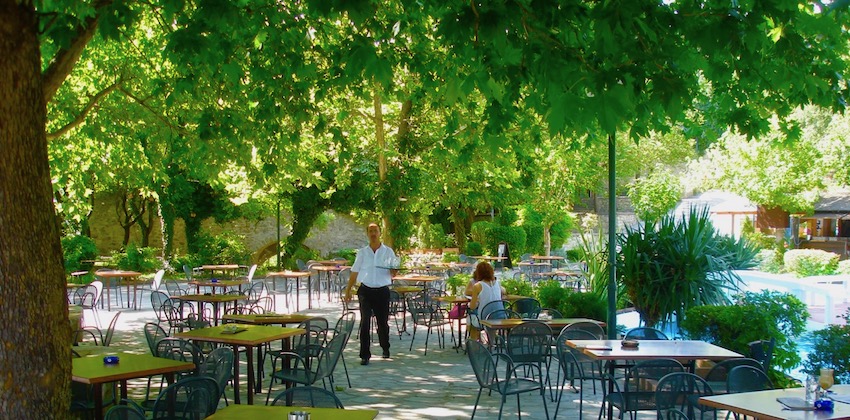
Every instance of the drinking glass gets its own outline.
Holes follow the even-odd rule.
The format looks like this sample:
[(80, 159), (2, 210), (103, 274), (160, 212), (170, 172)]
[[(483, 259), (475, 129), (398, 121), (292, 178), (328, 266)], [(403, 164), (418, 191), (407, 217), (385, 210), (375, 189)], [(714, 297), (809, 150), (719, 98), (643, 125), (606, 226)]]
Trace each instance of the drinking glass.
[(826, 395), (827, 390), (833, 386), (834, 382), (834, 369), (825, 368), (820, 369), (819, 384), (822, 390), (824, 395)]

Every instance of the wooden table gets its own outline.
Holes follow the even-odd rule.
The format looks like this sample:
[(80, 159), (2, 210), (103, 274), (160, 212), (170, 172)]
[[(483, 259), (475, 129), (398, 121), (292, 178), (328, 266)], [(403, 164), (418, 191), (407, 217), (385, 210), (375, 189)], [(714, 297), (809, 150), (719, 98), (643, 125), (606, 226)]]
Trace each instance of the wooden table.
[(298, 292), (299, 283), (302, 278), (307, 278), (308, 284), (308, 302), (309, 300), (311, 285), (311, 272), (291, 271), (287, 270), (282, 272), (273, 272), (267, 273), (266, 278), (273, 278), (273, 290), (276, 290), (274, 280), (279, 277), (283, 278), (288, 282), (289, 279), (294, 279), (296, 282), (295, 290), (296, 300), (296, 311), (300, 311), (300, 295)]
[[(232, 324), (192, 330), (175, 334), (176, 337), (192, 340), (232, 345), (234, 354), (238, 354), (237, 349), (240, 345), (246, 348), (248, 366), (253, 366), (253, 348), (257, 348), (257, 373), (262, 370), (262, 344), (276, 340), (286, 339), (307, 333), (304, 329), (255, 325), (249, 325), (239, 326), (245, 330), (235, 334), (227, 334), (222, 332)], [(247, 386), (247, 404), (253, 404), (253, 394), (259, 391), (260, 385), (259, 381), (255, 381), (254, 369), (248, 369)], [(239, 385), (239, 363), (234, 361), (233, 383), (235, 404), (240, 404)]]
[[(660, 359), (665, 358), (678, 360), (684, 364), (688, 364), (693, 372), (693, 360), (712, 360), (716, 361), (734, 358), (740, 358), (744, 356), (730, 350), (702, 341), (680, 340), (641, 340), (638, 349), (624, 349), (621, 345), (621, 340), (569, 340), (565, 343), (572, 348), (579, 349), (586, 355), (593, 359), (608, 362), (609, 374), (614, 377), (615, 369), (628, 366), (617, 362)], [(613, 417), (613, 405), (608, 404), (608, 419)], [(609, 381), (609, 396), (613, 391), (613, 382)]]
[(270, 406), (235, 405), (231, 405), (219, 410), (207, 419), (214, 420), (240, 420), (250, 418), (286, 419), (289, 413), (293, 411), (304, 411), (309, 412), (311, 416), (311, 420), (335, 420), (343, 418), (347, 420), (368, 420), (375, 419), (378, 414), (378, 410), (366, 409), (347, 409), (300, 407)]
[(594, 323), (605, 329), (607, 323), (587, 318), (556, 318), (554, 319), (499, 319), (479, 320), (482, 325), (498, 331), (505, 330), (509, 330), (515, 327), (530, 321), (535, 321), (543, 323), (551, 327), (554, 335), (558, 335), (563, 327), (578, 322), (587, 322)]
[(220, 264), (216, 265), (203, 265), (199, 268), (204, 271), (209, 271), (212, 276), (218, 271), (223, 275), (227, 275), (227, 272), (231, 272), (231, 277), (233, 277), (232, 273), (239, 269), (241, 267), (236, 264)]
[(438, 276), (415, 274), (407, 274), (400, 276), (393, 276), (392, 279), (394, 281), (399, 281), (421, 283), (422, 287), (420, 289), (424, 291), (427, 287), (427, 284), (432, 282), (439, 281), (443, 280), (443, 278)]
[(213, 324), (217, 325), (220, 318), (219, 315), (219, 305), (223, 303), (236, 302), (242, 300), (247, 300), (247, 296), (243, 295), (220, 294), (216, 295), (210, 294), (197, 294), (195, 295), (187, 295), (175, 296), (174, 298), (184, 301), (197, 302), (199, 307), (198, 314), (199, 320), (203, 320), (203, 309), (202, 305), (205, 303), (211, 303), (213, 306)]
[(127, 380), (163, 374), (168, 382), (172, 383), (174, 379), (174, 373), (197, 368), (193, 363), (157, 357), (145, 354), (116, 353), (120, 362), (111, 366), (103, 363), (102, 355), (96, 354), (86, 357), (81, 357), (72, 359), (72, 381), (93, 385), (94, 410), (96, 419), (103, 419), (102, 384), (118, 381), (120, 385), (120, 399), (127, 399)]
[(187, 283), (190, 285), (194, 285), (196, 288), (196, 293), (201, 294), (200, 287), (209, 287), (212, 294), (216, 294), (216, 288), (222, 288), (233, 287), (238, 286), (240, 293), (242, 290), (242, 286), (249, 284), (247, 280), (226, 280), (211, 279), (207, 280), (194, 280)]
[[(698, 400), (701, 404), (760, 419), (774, 420), (785, 419), (803, 420), (838, 419), (850, 419), (850, 404), (834, 402), (834, 412), (812, 411), (798, 411), (784, 410), (782, 405), (776, 399), (783, 397), (795, 397), (804, 398), (805, 394), (804, 388), (792, 388), (772, 390), (718, 395), (702, 397)], [(850, 385), (835, 385), (832, 389), (839, 395), (850, 395)]]
[[(320, 283), (322, 273), (325, 273), (326, 278), (328, 282), (327, 295), (329, 303), (331, 300), (330, 292), (331, 278), (332, 274), (341, 272), (346, 269), (350, 269), (352, 266), (342, 265), (314, 265), (309, 269), (318, 271), (318, 279)], [(309, 290), (308, 292), (308, 309), (312, 309), (312, 301), (310, 297)]]
[(111, 310), (111, 300), (109, 290), (114, 280), (117, 287), (117, 292), (120, 293), (120, 286), (125, 284), (127, 288), (128, 306), (129, 309), (130, 295), (130, 286), (133, 285), (133, 308), (137, 310), (136, 300), (137, 286), (141, 283), (138, 279), (141, 273), (133, 271), (115, 270), (100, 270), (95, 273), (96, 277), (104, 279), (106, 294), (107, 306), (107, 310)]
[(534, 255), (531, 257), (533, 261), (540, 261), (552, 263), (556, 267), (560, 262), (565, 260), (565, 257), (557, 256), (550, 256)]
[(246, 324), (257, 325), (278, 325), (297, 324), (314, 317), (303, 314), (268, 314), (228, 314), (223, 316), (223, 320)]

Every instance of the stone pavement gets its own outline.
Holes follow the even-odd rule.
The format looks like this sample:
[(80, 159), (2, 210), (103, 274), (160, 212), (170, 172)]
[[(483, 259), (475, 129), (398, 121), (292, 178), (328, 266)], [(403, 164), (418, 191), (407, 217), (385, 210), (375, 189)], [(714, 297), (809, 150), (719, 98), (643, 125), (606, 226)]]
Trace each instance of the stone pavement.
[[(379, 410), (379, 419), (467, 419), (471, 417), (478, 389), (478, 385), (466, 354), (451, 348), (453, 344), (446, 331), (446, 345), (443, 350), (437, 344), (437, 333), (433, 332), (428, 344), (428, 354), (424, 356), (425, 330), (418, 329), (413, 349), (409, 350), (412, 336), (404, 334), (399, 338), (391, 318), (391, 359), (374, 357), (367, 367), (359, 365), (356, 329), (344, 353), (352, 385), (349, 389), (341, 363), (337, 368), (335, 376), (336, 394), (347, 408), (370, 408)], [(148, 300), (140, 310), (123, 309), (113, 342), (116, 351), (149, 353), (143, 332), (144, 323), (156, 320)], [(564, 419), (593, 419), (599, 414), (601, 389), (594, 395), (591, 384), (587, 381), (583, 414), (578, 412), (578, 394), (567, 390), (556, 417)], [(522, 415), (527, 418), (536, 419), (545, 418), (542, 400), (539, 394), (528, 393), (520, 396)], [(333, 326), (342, 312), (341, 303), (322, 300), (311, 309), (299, 311), (306, 314), (326, 317)], [(484, 392), (475, 417), (485, 419), (498, 418), (499, 395), (489, 396)], [(130, 399), (140, 400), (144, 397), (147, 380), (135, 380), (130, 382)], [(503, 418), (515, 418), (517, 414), (517, 402), (515, 396), (506, 400)], [(100, 310), (100, 316), (105, 328), (115, 311)], [(255, 395), (255, 403), (264, 404), (268, 382), (264, 381), (263, 394)], [(546, 403), (550, 418), (554, 417), (555, 403), (550, 400), (547, 393)], [(286, 313), (282, 297), (278, 296), (277, 312)], [(246, 366), (242, 366), (240, 385), (244, 392)], [(380, 355), (380, 348), (374, 339), (372, 353)], [(641, 419), (655, 418), (654, 412), (637, 416)], [(229, 402), (233, 401), (232, 386), (226, 390)], [(283, 389), (278, 383), (274, 388), (272, 396)], [(301, 291), (301, 303), (305, 302), (306, 293)], [(553, 364), (551, 375), (558, 373)], [(408, 329), (412, 328), (408, 316)], [(246, 364), (244, 354), (241, 363)]]

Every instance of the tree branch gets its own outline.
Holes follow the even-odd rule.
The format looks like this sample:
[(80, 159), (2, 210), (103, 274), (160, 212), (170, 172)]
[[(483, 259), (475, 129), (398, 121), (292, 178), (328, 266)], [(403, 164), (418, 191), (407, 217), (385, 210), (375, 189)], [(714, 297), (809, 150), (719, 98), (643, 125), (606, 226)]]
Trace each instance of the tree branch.
[(96, 13), (85, 20), (77, 27), (75, 35), (67, 47), (60, 49), (53, 58), (43, 74), (43, 92), (45, 103), (49, 103), (64, 81), (71, 72), (79, 59), (88, 42), (93, 38), (99, 21), (100, 14), (105, 7), (111, 5), (114, 0), (100, 0), (95, 3)]
[(167, 126), (173, 130), (183, 135), (190, 135), (190, 133), (183, 128), (174, 124), (152, 107), (146, 103), (144, 99), (138, 97), (123, 87), (119, 87), (119, 91), (125, 95), (130, 98), (154, 115), (154, 117), (161, 121)]
[(53, 140), (63, 136), (69, 131), (81, 124), (90, 111), (98, 104), (101, 99), (119, 87), (124, 82), (120, 78), (119, 80), (93, 96), (88, 103), (77, 116), (76, 118), (53, 133), (47, 133), (47, 140)]

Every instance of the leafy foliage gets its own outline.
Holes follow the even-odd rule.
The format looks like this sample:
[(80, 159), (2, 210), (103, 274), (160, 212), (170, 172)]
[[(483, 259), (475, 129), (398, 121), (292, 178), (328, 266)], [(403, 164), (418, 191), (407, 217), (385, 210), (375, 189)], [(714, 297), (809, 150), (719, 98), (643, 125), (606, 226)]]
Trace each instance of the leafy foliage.
[(617, 273), (619, 281), (624, 285), (625, 292), (647, 325), (670, 321), (674, 313), (681, 319), (688, 308), (693, 306), (727, 304), (729, 292), (737, 291), (740, 278), (733, 270), (751, 268), (754, 264), (755, 249), (745, 242), (722, 236), (715, 230), (705, 209), (699, 210), (693, 209), (681, 219), (669, 215), (662, 218), (658, 225), (648, 224), (628, 229), (618, 236), (620, 251), (617, 257)]
[(472, 277), (471, 274), (458, 273), (449, 277), (446, 281), (447, 292), (453, 296), (463, 296), (466, 287), (469, 283)]
[(212, 235), (204, 233), (199, 236), (198, 255), (203, 264), (248, 264), (250, 261), (250, 252), (244, 244), (244, 236), (231, 232), (226, 231), (216, 235)]
[(842, 260), (838, 262), (837, 273), (840, 274), (850, 274), (850, 260)]
[(534, 296), (534, 291), (533, 287), (531, 283), (522, 279), (505, 279), (499, 283), (505, 288), (507, 293), (516, 295), (525, 296)]
[(850, 383), (850, 322), (850, 309), (841, 316), (845, 321), (845, 325), (830, 325), (823, 329), (812, 332), (812, 349), (803, 365), (805, 372), (816, 375), (821, 368), (834, 368), (836, 383)]
[(478, 256), (483, 255), (483, 248), (482, 244), (476, 241), (471, 241), (466, 244), (465, 254), (468, 256)]
[(793, 273), (799, 277), (835, 274), (838, 268), (839, 259), (839, 255), (834, 253), (821, 250), (811, 249), (792, 249), (784, 253), (784, 264), (786, 271)]
[(693, 306), (687, 310), (685, 318), (680, 321), (679, 325), (691, 339), (704, 340), (742, 354), (749, 354), (748, 343), (756, 340), (776, 338), (773, 365), (783, 371), (787, 371), (799, 365), (801, 361), (797, 348), (796, 338), (805, 331), (806, 321), (809, 315), (805, 304), (791, 294), (769, 291), (764, 291), (759, 293), (747, 292), (736, 297), (737, 303), (730, 305), (713, 305)]
[(665, 171), (655, 171), (645, 177), (639, 178), (631, 183), (628, 195), (638, 217), (643, 221), (654, 222), (674, 208), (681, 198), (683, 193), (683, 187), (677, 176)]
[(63, 237), (61, 241), (64, 258), (65, 272), (70, 273), (85, 269), (83, 261), (90, 260), (94, 260), (98, 255), (98, 251), (94, 242), (90, 237), (81, 235)]
[[(339, 250), (335, 252), (333, 256), (336, 257), (345, 258), (347, 262), (347, 265), (353, 265), (354, 261), (356, 257), (357, 250), (352, 248), (345, 248)], [(312, 258), (308, 258), (305, 262)]]
[(127, 247), (125, 251), (117, 251), (112, 253), (112, 261), (119, 269), (136, 271), (143, 273), (149, 273), (157, 270), (162, 267), (162, 263), (157, 257), (157, 249), (149, 247), (138, 247), (135, 243), (131, 242)]

